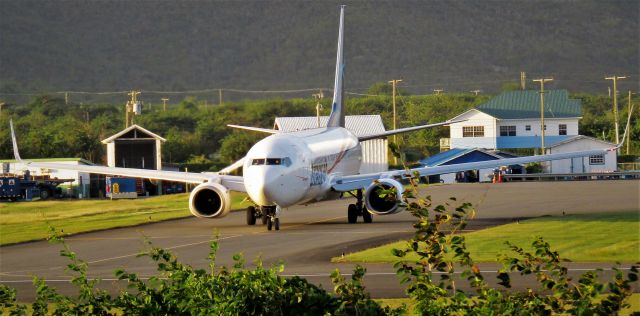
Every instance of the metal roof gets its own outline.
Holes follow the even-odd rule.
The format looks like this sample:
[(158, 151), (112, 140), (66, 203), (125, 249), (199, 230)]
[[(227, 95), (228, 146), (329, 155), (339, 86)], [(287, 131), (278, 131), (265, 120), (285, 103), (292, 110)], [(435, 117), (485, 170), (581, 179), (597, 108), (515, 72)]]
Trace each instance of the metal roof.
[[(73, 161), (78, 162), (82, 164), (89, 165), (94, 165), (94, 163), (82, 158), (36, 158), (34, 159), (25, 159), (25, 163), (26, 161), (41, 162), (71, 162)], [(0, 160), (0, 163), (19, 163), (21, 162), (14, 159), (8, 159), (6, 160)]]
[(121, 136), (134, 129), (138, 130), (144, 133), (153, 138), (158, 139), (164, 142), (167, 140), (164, 138), (138, 125), (134, 124), (117, 133), (103, 140), (102, 141), (103, 145), (114, 141)]
[[(504, 92), (486, 103), (479, 105), (476, 109), (494, 117), (500, 119), (519, 119), (540, 118), (540, 97), (539, 91), (533, 90), (525, 90), (523, 91), (510, 91)], [(574, 118), (582, 116), (581, 105), (581, 101), (576, 99), (569, 99), (568, 91), (564, 90), (549, 90), (545, 92), (544, 100), (545, 108), (545, 118)]]
[[(386, 132), (380, 115), (354, 115), (345, 117), (345, 127), (357, 136), (364, 136)], [(274, 128), (286, 132), (297, 131), (318, 128), (317, 117), (313, 116), (314, 117), (278, 117), (275, 119)], [(328, 121), (328, 116), (320, 116), (320, 126), (325, 127)]]
[(606, 141), (592, 137), (584, 135), (577, 135), (572, 137), (556, 143), (547, 147), (547, 148), (551, 148), (559, 146), (579, 140), (584, 139), (593, 141), (598, 142), (604, 144), (608, 146), (614, 147), (616, 144), (611, 142)]

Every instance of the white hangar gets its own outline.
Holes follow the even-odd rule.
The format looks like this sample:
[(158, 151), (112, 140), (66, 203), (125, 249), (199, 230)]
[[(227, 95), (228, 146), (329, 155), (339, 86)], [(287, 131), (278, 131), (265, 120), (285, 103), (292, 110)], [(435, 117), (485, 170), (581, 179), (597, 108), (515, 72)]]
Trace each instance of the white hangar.
[[(388, 155), (387, 157), (388, 142), (386, 138), (381, 139), (373, 139), (362, 142), (362, 161), (360, 173), (368, 173), (379, 172), (388, 170)], [(356, 136), (362, 136), (380, 133), (384, 133), (385, 129), (380, 115), (356, 115), (345, 117), (345, 127)], [(291, 131), (297, 131), (327, 126), (328, 116), (319, 116), (320, 121), (318, 125), (318, 117), (276, 117), (274, 125), (274, 129), (290, 132)]]

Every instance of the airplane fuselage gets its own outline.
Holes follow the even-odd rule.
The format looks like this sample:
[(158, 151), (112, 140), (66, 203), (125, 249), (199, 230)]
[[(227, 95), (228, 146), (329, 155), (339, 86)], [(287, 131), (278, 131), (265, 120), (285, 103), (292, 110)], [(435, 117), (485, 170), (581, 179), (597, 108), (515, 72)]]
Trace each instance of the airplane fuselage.
[(321, 128), (283, 134), (274, 134), (256, 143), (249, 151), (246, 156), (243, 168), (244, 185), (249, 196), (257, 205), (288, 207), (293, 205), (326, 199), (331, 191), (331, 177), (337, 175), (349, 175), (358, 174), (362, 160), (361, 147), (357, 137), (345, 128), (334, 127), (332, 128)]

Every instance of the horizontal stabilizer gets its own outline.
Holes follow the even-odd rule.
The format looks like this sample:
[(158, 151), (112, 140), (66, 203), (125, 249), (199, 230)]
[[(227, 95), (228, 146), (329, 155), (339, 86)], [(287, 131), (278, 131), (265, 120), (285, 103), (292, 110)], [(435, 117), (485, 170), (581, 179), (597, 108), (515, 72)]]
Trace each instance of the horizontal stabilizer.
[(260, 128), (256, 127), (252, 127), (236, 125), (229, 124), (226, 126), (230, 127), (240, 129), (248, 130), (266, 133), (272, 134), (276, 134), (281, 133), (281, 131), (272, 129)]

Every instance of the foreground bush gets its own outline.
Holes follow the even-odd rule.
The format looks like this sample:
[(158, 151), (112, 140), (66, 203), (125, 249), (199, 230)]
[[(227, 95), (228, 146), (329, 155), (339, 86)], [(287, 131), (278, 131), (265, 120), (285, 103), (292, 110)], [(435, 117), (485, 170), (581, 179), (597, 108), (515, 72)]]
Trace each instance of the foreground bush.
[[(120, 269), (115, 272), (116, 278), (128, 282), (128, 290), (124, 290), (115, 297), (96, 287), (98, 281), (87, 278), (87, 264), (76, 256), (62, 239), (54, 236), (53, 241), (63, 244), (61, 255), (71, 260), (66, 270), (73, 273), (72, 283), (77, 286), (79, 293), (76, 297), (60, 295), (42, 279), (34, 278), (37, 296), (32, 306), (34, 315), (242, 315), (395, 315), (403, 311), (383, 308), (366, 293), (361, 282), (366, 270), (358, 265), (350, 280), (345, 280), (337, 270), (332, 275), (336, 296), (298, 277), (287, 279), (278, 275), (285, 267), (281, 264), (266, 269), (258, 259), (254, 269), (245, 268), (244, 257), (235, 254), (233, 267), (216, 266), (215, 261), (218, 244), (215, 240), (210, 243), (209, 270), (195, 269), (179, 262), (175, 256), (166, 250), (149, 245), (149, 249), (138, 256), (150, 257), (156, 265), (158, 274), (146, 280), (140, 279), (137, 275)], [(14, 315), (26, 315), (26, 306), (16, 303), (16, 291), (0, 284), (0, 307)]]

